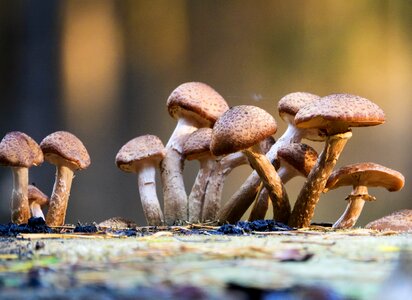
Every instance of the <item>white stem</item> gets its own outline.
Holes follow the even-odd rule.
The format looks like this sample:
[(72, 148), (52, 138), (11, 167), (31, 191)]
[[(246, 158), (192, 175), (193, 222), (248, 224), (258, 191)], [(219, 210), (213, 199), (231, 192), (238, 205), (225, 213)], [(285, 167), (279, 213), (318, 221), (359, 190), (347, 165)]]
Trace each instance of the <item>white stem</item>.
[(30, 214), (28, 198), (28, 168), (24, 167), (12, 167), (13, 179), (13, 187), (11, 199), (11, 218), (12, 222), (18, 224), (27, 223), (28, 219), (30, 218)]
[(157, 194), (156, 189), (155, 175), (156, 169), (153, 165), (148, 163), (143, 165), (138, 172), (138, 185), (140, 197), (145, 217), (148, 224), (150, 226), (162, 225), (164, 222), (164, 220), (160, 205)]
[[(232, 223), (238, 221), (253, 202), (254, 200), (261, 181), (257, 172), (253, 171), (240, 188), (219, 211), (218, 215), (220, 222), (228, 222)], [(283, 146), (292, 143), (297, 143), (301, 141), (303, 132), (292, 124), (289, 124), (285, 132), (276, 142), (266, 154), (266, 156), (271, 163), (277, 158), (278, 149)]]
[(30, 209), (32, 217), (39, 218), (39, 217), (43, 218), (44, 221), (45, 219), (45, 217), (42, 210), (40, 205), (36, 202), (32, 202), (30, 205)]
[(188, 219), (188, 200), (183, 179), (183, 169), (184, 161), (182, 155), (182, 150), (183, 144), (187, 137), (196, 130), (198, 129), (198, 123), (187, 118), (180, 118), (176, 127), (166, 146), (166, 153), (165, 157), (162, 161), (160, 170), (163, 190), (165, 222), (169, 225), (172, 225), (180, 221), (184, 221)]
[(50, 200), (48, 212), (46, 218), (46, 222), (48, 226), (60, 226), (64, 225), (67, 207), (74, 173), (70, 167), (63, 165), (56, 165), (56, 172), (55, 181), (52, 194)]
[(215, 160), (207, 158), (208, 159), (199, 159), (200, 164), (200, 168), (188, 199), (189, 213), (189, 222), (197, 222), (201, 221), (202, 217), (202, 212), (204, 208), (205, 195), (210, 179), (211, 181), (210, 175), (216, 163)]
[(365, 196), (368, 197), (368, 190), (366, 186), (358, 186), (353, 189), (351, 193), (347, 199), (348, 203), (346, 208), (344, 212), (338, 220), (333, 224), (332, 228), (339, 229), (348, 229), (353, 227), (356, 223), (363, 209), (365, 202)]

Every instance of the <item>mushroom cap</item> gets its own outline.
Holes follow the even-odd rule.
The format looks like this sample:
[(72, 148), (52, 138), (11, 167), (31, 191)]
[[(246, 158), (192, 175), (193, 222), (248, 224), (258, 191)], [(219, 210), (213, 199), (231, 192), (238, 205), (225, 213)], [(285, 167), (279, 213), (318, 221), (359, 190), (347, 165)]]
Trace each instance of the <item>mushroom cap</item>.
[(87, 168), (91, 163), (89, 154), (83, 144), (76, 136), (71, 133), (64, 131), (57, 131), (45, 137), (40, 144), (42, 150), (46, 161), (52, 164), (58, 165), (62, 163), (62, 157), (64, 163), (70, 167), (75, 170), (79, 170)]
[(158, 165), (165, 155), (165, 149), (161, 139), (154, 135), (144, 135), (135, 138), (126, 143), (118, 152), (115, 160), (118, 167), (122, 170), (126, 172), (137, 172), (137, 171), (143, 162), (151, 162)]
[(187, 160), (193, 160), (205, 155), (211, 155), (210, 150), (210, 145), (212, 134), (212, 128), (200, 128), (188, 136), (183, 147), (183, 154)]
[(348, 130), (349, 127), (358, 127), (379, 125), (385, 122), (385, 115), (382, 109), (377, 105), (369, 100), (356, 95), (344, 94), (333, 94), (324, 97), (305, 106), (299, 110), (295, 117), (295, 123), (298, 128), (316, 128), (323, 129), (327, 131), (333, 128), (338, 128), (344, 130)]
[(167, 101), (167, 106), (169, 114), (174, 118), (177, 119), (185, 112), (190, 112), (197, 116), (202, 120), (207, 122), (212, 125), (213, 125), (218, 118), (229, 108), (227, 103), (221, 95), (208, 85), (200, 82), (188, 82), (180, 85), (171, 93)]
[(345, 166), (334, 171), (328, 179), (325, 189), (335, 189), (341, 186), (358, 186), (379, 187), (383, 187), (390, 191), (397, 191), (403, 188), (404, 184), (404, 176), (399, 172), (375, 163), (369, 162), (365, 162), (361, 163), (358, 163)]
[(0, 165), (6, 166), (17, 167), (26, 167), (37, 166), (43, 163), (44, 158), (43, 153), (39, 146), (31, 137), (24, 133), (16, 131), (6, 134), (0, 143)]
[(366, 225), (364, 228), (377, 230), (382, 231), (388, 230), (402, 232), (408, 232), (412, 231), (412, 209), (406, 209), (398, 211), (391, 214), (378, 219), (371, 222)]
[(277, 155), (280, 162), (284, 161), (290, 165), (299, 172), (306, 178), (316, 163), (318, 156), (317, 151), (308, 145), (301, 143), (292, 143), (283, 146), (278, 149)]
[(294, 123), (294, 118), (298, 111), (306, 105), (318, 100), (321, 98), (320, 96), (305, 92), (295, 92), (286, 95), (279, 100), (278, 105), (278, 111), (280, 116), (285, 122), (290, 123)]
[(224, 113), (216, 122), (213, 128), (211, 145), (210, 146), (211, 150), (214, 155), (224, 155), (246, 149), (260, 142), (275, 133), (277, 129), (277, 125), (275, 119), (267, 112), (259, 107), (247, 105), (241, 105), (239, 106), (234, 106)]
[(30, 204), (33, 202), (35, 202), (41, 206), (45, 206), (49, 204), (49, 197), (36, 187), (37, 186), (32, 185), (28, 185), (28, 200)]

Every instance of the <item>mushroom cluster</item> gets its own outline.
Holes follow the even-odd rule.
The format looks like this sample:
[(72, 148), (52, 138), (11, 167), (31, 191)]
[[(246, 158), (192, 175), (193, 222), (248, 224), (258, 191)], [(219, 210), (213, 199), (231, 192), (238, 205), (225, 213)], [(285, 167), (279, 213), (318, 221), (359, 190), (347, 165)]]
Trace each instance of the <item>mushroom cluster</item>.
[[(150, 217), (144, 207), (148, 225), (158, 225), (163, 222), (170, 225), (186, 222), (208, 222), (233, 223), (239, 221), (248, 208), (253, 206), (248, 220), (264, 219), (271, 200), (273, 208), (273, 219), (298, 228), (309, 226), (321, 194), (343, 185), (353, 185), (352, 193), (347, 197), (348, 207), (335, 224), (334, 228), (349, 228), (355, 225), (365, 202), (375, 199), (367, 193), (367, 186), (380, 186), (392, 191), (401, 190), (405, 178), (398, 172), (373, 163), (358, 163), (333, 171), (341, 152), (352, 135), (351, 128), (380, 125), (385, 122), (385, 115), (381, 108), (368, 99), (348, 94), (334, 94), (323, 97), (304, 92), (289, 93), (278, 102), (279, 115), (287, 125), (287, 129), (275, 143), (273, 136), (277, 130), (277, 124), (273, 116), (259, 107), (250, 105), (229, 106), (223, 98), (212, 88), (204, 83), (188, 82), (177, 87), (168, 98), (167, 107), (170, 115), (177, 120), (177, 125), (162, 153), (162, 157), (153, 163), (160, 169), (163, 190), (164, 216), (163, 220), (157, 195), (152, 192), (149, 198), (140, 187), (140, 196), (145, 208), (148, 198), (157, 211), (157, 218)], [(254, 171), (227, 202), (221, 203), (221, 197), (225, 179), (235, 167), (248, 163)], [(190, 193), (186, 193), (183, 174), (185, 160), (198, 160), (200, 164), (199, 171)], [(296, 175), (307, 178), (292, 209), (284, 184)], [(322, 152), (318, 155), (312, 147), (302, 143), (302, 139), (325, 143)], [(136, 156), (148, 157), (146, 150), (137, 150)], [(116, 158), (119, 168), (123, 169)], [(121, 156), (122, 148), (117, 157)], [(154, 185), (154, 179), (149, 183)]]
[[(40, 145), (25, 133), (14, 131), (6, 134), (0, 143), (0, 165), (11, 167), (13, 175), (13, 187), (11, 199), (11, 221), (18, 224), (26, 223), (30, 217), (40, 217), (46, 220), (47, 225), (52, 226), (61, 226), (64, 224), (74, 171), (87, 168), (90, 164), (90, 158), (88, 153), (82, 142), (74, 135), (65, 131), (58, 131), (51, 134), (44, 138)], [(29, 185), (29, 175), (28, 168), (41, 165), (44, 160), (56, 166), (56, 176), (52, 193), (50, 198), (39, 189), (33, 185)], [(44, 216), (43, 209), (48, 208), (46, 218)]]

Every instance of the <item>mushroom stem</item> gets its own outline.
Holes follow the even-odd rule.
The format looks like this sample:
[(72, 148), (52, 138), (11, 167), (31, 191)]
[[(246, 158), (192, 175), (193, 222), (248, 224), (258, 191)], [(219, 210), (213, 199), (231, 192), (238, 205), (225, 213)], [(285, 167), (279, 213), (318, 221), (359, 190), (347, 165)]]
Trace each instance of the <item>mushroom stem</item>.
[[(218, 219), (222, 222), (226, 222), (233, 223), (238, 221), (246, 211), (255, 199), (261, 180), (257, 172), (253, 171), (239, 189), (225, 204), (218, 213)], [(270, 149), (266, 154), (267, 159), (272, 162), (277, 158), (278, 149), (287, 144), (300, 142), (307, 131), (305, 129), (301, 130), (290, 123), (285, 132)]]
[(368, 188), (365, 186), (358, 186), (354, 187), (350, 195), (345, 199), (349, 202), (344, 212), (338, 220), (333, 224), (332, 228), (339, 229), (348, 229), (353, 227), (356, 223), (361, 213), (365, 203), (365, 201), (373, 201), (375, 197), (373, 197), (368, 194)]
[(331, 135), (327, 137), (324, 148), (315, 165), (309, 174), (307, 179), (303, 187), (298, 196), (289, 221), (289, 225), (291, 226), (300, 228), (309, 226), (314, 213), (315, 208), (319, 200), (321, 194), (325, 187), (328, 178), (332, 172), (341, 153), (348, 140), (352, 135), (352, 131), (346, 131), (348, 132)]
[(156, 168), (152, 164), (146, 163), (141, 166), (139, 171), (137, 172), (138, 176), (138, 183), (139, 193), (143, 209), (144, 214), (147, 222), (149, 226), (153, 226), (162, 225), (164, 221), (163, 215), (161, 209), (156, 190), (156, 184), (155, 180)]
[(66, 212), (69, 198), (74, 172), (71, 168), (65, 165), (60, 164), (56, 166), (56, 170), (55, 181), (52, 194), (50, 198), (50, 202), (48, 212), (46, 218), (46, 224), (49, 226), (60, 226), (64, 225)]
[(257, 172), (260, 176), (264, 185), (267, 189), (270, 197), (272, 201), (274, 209), (274, 214), (273, 219), (277, 221), (285, 223), (288, 221), (290, 214), (290, 206), (286, 191), (279, 176), (274, 167), (264, 154), (261, 151), (259, 146), (256, 145), (242, 151), (246, 154), (251, 165)]
[(24, 167), (12, 167), (13, 179), (13, 187), (11, 199), (11, 219), (13, 223), (20, 224), (26, 223), (30, 217), (30, 212), (28, 198), (28, 168)]
[(200, 168), (191, 191), (188, 198), (189, 214), (189, 222), (200, 222), (202, 218), (202, 215), (204, 207), (205, 194), (210, 180), (210, 175), (216, 164), (216, 162), (212, 159), (200, 159)]
[(37, 218), (43, 218), (44, 221), (45, 217), (42, 210), (40, 205), (38, 203), (34, 202), (33, 201), (30, 205), (30, 209), (32, 217)]
[(236, 152), (223, 157), (215, 164), (215, 166), (211, 172), (205, 195), (204, 205), (203, 210), (202, 217), (203, 221), (209, 221), (216, 220), (218, 212), (220, 208), (222, 194), (225, 180), (232, 170), (237, 167), (248, 162), (245, 156), (242, 152)]
[(162, 160), (160, 169), (163, 189), (165, 222), (169, 225), (173, 225), (177, 221), (188, 220), (188, 200), (183, 179), (183, 172), (184, 160), (182, 156), (182, 150), (183, 144), (188, 135), (198, 129), (197, 123), (188, 119), (189, 118), (180, 117), (178, 123), (166, 146), (166, 151), (165, 158)]

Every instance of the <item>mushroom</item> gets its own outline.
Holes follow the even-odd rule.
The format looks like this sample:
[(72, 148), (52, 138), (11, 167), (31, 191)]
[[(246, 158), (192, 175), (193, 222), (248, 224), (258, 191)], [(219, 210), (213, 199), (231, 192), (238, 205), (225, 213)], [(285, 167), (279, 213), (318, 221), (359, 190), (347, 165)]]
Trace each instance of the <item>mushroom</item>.
[[(220, 208), (222, 194), (225, 180), (232, 170), (237, 167), (248, 163), (246, 156), (241, 152), (232, 153), (222, 157), (218, 158), (217, 163), (210, 175), (210, 178), (206, 189), (203, 212), (203, 221), (214, 221), (217, 219), (217, 215)], [(275, 140), (271, 135), (260, 143), (260, 147), (265, 154), (275, 142)]]
[(0, 165), (12, 167), (11, 168), (13, 175), (13, 188), (11, 198), (11, 221), (17, 224), (27, 223), (30, 216), (30, 212), (28, 198), (28, 168), (40, 165), (43, 161), (43, 154), (38, 144), (30, 137), (25, 133), (14, 131), (6, 134), (0, 143)]
[(40, 145), (44, 155), (44, 159), (51, 164), (56, 166), (55, 182), (50, 200), (48, 212), (46, 216), (46, 224), (49, 226), (60, 226), (64, 225), (66, 213), (72, 182), (74, 171), (86, 169), (90, 164), (90, 157), (83, 143), (73, 134), (65, 131), (57, 131), (44, 138)]
[[(277, 160), (280, 165), (280, 167), (276, 170), (284, 185), (285, 184), (294, 177), (301, 176), (306, 178), (316, 162), (318, 156), (316, 150), (308, 145), (301, 143), (290, 143), (292, 144), (285, 145), (278, 149)], [(269, 195), (267, 189), (262, 186), (260, 193), (257, 194), (255, 202), (249, 218), (249, 221), (264, 219), (268, 208)]]
[(28, 188), (28, 199), (30, 207), (31, 215), (33, 217), (37, 218), (41, 217), (44, 221), (45, 219), (44, 215), (41, 207), (45, 207), (49, 205), (49, 197), (46, 195), (34, 185), (29, 185)]
[(262, 152), (260, 148), (259, 142), (272, 135), (276, 132), (277, 128), (276, 122), (272, 116), (264, 110), (255, 106), (243, 105), (233, 107), (227, 111), (218, 119), (213, 128), (211, 146), (211, 150), (214, 155), (223, 155), (241, 151), (246, 155), (250, 164), (257, 172), (268, 190), (276, 211), (274, 219), (283, 222), (287, 222), (290, 212), (290, 207), (288, 197), (281, 181), (273, 165)]
[(295, 227), (305, 227), (309, 226), (317, 203), (329, 177), (342, 151), (348, 140), (352, 135), (350, 127), (361, 127), (378, 125), (384, 123), (385, 119), (384, 111), (375, 104), (369, 100), (358, 96), (347, 94), (332, 94), (305, 106), (295, 115), (295, 123), (299, 128), (316, 129), (321, 130), (326, 135), (326, 141), (323, 150), (298, 196), (289, 221), (289, 225)]
[(177, 125), (166, 146), (166, 154), (161, 164), (161, 177), (163, 186), (164, 206), (165, 219), (166, 223), (170, 225), (188, 218), (188, 201), (182, 174), (183, 170), (183, 158), (182, 154), (184, 142), (191, 133), (201, 127), (212, 127), (217, 118), (228, 109), (227, 103), (216, 91), (206, 84), (198, 82), (189, 82), (180, 85), (172, 92), (167, 101), (168, 110), (170, 115), (178, 121)]
[(388, 215), (373, 221), (367, 224), (364, 228), (382, 231), (386, 231), (388, 230), (400, 232), (412, 232), (412, 209), (402, 209), (404, 210), (397, 211)]
[(189, 196), (188, 206), (189, 210), (189, 222), (197, 222), (201, 221), (206, 188), (210, 179), (209, 177), (216, 164), (215, 158), (210, 151), (210, 144), (212, 133), (212, 128), (200, 128), (191, 134), (186, 141), (183, 148), (183, 155), (188, 160), (198, 160), (200, 164), (200, 168)]
[(348, 204), (345, 211), (339, 219), (334, 223), (333, 228), (337, 228), (341, 229), (353, 227), (357, 221), (362, 211), (365, 201), (374, 201), (375, 197), (368, 195), (368, 187), (381, 187), (385, 188), (389, 191), (399, 191), (404, 185), (404, 176), (398, 172), (375, 163), (367, 162), (348, 165), (333, 172), (327, 181), (324, 192), (343, 186), (352, 186), (352, 193), (346, 197)]
[[(267, 158), (271, 161), (276, 160), (278, 148), (293, 142), (298, 143), (304, 138), (315, 140), (325, 140), (318, 130), (298, 128), (295, 126), (294, 119), (295, 114), (303, 107), (320, 99), (320, 97), (311, 93), (301, 92), (296, 92), (285, 95), (278, 103), (278, 111), (280, 116), (288, 125), (287, 129), (266, 154)], [(218, 214), (219, 221), (233, 223), (239, 220), (253, 202), (259, 189), (259, 186), (261, 181), (259, 176), (256, 171), (253, 171), (239, 189), (225, 204), (220, 210)]]
[(164, 222), (164, 218), (157, 195), (156, 190), (155, 173), (161, 162), (165, 155), (165, 149), (163, 144), (157, 136), (151, 135), (144, 135), (135, 138), (126, 143), (119, 151), (116, 156), (116, 165), (123, 171), (128, 172), (137, 173), (139, 193), (145, 217), (148, 224), (152, 226), (157, 225), (162, 225)]

